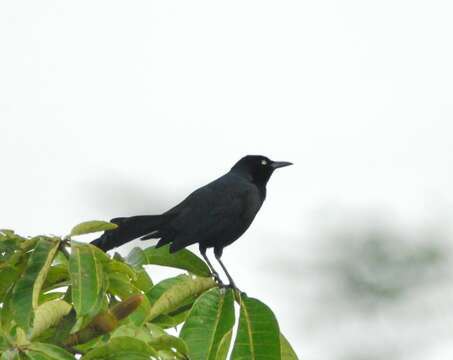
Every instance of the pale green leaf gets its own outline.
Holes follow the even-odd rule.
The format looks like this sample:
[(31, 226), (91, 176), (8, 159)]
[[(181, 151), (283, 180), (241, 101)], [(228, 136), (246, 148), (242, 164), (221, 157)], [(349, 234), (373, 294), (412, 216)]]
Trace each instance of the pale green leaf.
[(182, 275), (172, 279), (173, 281), (169, 287), (168, 287), (156, 297), (155, 295), (159, 290), (159, 284), (153, 287), (147, 295), (150, 299), (152, 307), (148, 315), (148, 322), (161, 314), (165, 314), (175, 310), (182, 305), (189, 299), (199, 296), (201, 293), (217, 285), (212, 278), (202, 277), (194, 277), (186, 275)]
[(281, 354), (281, 360), (298, 360), (298, 358), (295, 352), (283, 334), (280, 334)]
[(65, 315), (69, 313), (73, 306), (62, 300), (54, 300), (46, 302), (41, 305), (36, 309), (35, 314), (31, 336), (32, 339), (38, 336), (45, 330), (52, 326), (56, 325)]
[(96, 232), (112, 230), (117, 228), (118, 226), (115, 224), (109, 222), (101, 221), (93, 220), (95, 221), (89, 221), (81, 223), (75, 226), (71, 231), (70, 236), (74, 236), (92, 233)]

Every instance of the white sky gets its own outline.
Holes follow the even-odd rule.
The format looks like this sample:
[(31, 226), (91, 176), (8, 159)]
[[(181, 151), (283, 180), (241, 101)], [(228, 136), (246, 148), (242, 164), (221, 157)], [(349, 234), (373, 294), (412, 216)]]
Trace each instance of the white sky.
[[(291, 332), (296, 327), (289, 311), (301, 311), (295, 300), (283, 303), (269, 283), (280, 281), (278, 275), (256, 282), (274, 249), (296, 247), (302, 253), (313, 246), (306, 234), (318, 209), (328, 206), (383, 212), (403, 225), (428, 222), (453, 209), (452, 131), (453, 105), (453, 3), (449, 1), (211, 1), (59, 1), (1, 1), (0, 6), (0, 131), (1, 187), (0, 227), (14, 228), (25, 234), (48, 232), (63, 234), (78, 222), (90, 219), (162, 211), (178, 202), (193, 189), (223, 174), (242, 156), (251, 152), (296, 163), (294, 167), (281, 170), (270, 181), (266, 204), (249, 231), (233, 246), (225, 250), (224, 260), (247, 293), (269, 303), (280, 318), (281, 327), (306, 359), (320, 359), (326, 354)], [(440, 360), (445, 352), (440, 345), (431, 351)]]

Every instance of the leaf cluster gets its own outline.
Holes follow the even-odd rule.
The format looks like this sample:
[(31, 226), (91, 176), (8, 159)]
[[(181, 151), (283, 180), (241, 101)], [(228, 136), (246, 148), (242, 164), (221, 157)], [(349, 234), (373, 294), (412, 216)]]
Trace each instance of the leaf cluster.
[[(92, 245), (73, 241), (74, 236), (113, 229), (117, 225), (100, 221), (91, 221), (77, 225), (65, 238), (52, 236), (22, 237), (9, 230), (0, 230), (0, 360), (25, 359), (36, 360), (103, 359), (122, 360), (157, 359), (226, 360), (248, 359), (291, 360), (298, 358), (280, 331), (277, 320), (271, 310), (259, 300), (242, 296), (230, 289), (219, 289), (212, 277), (208, 266), (198, 257), (186, 249), (170, 255), (168, 247), (140, 249), (135, 247), (125, 259), (118, 255), (111, 257)], [(145, 267), (150, 264), (171, 267), (183, 270), (183, 274), (154, 283)], [(173, 328), (180, 329), (179, 336), (171, 335)], [(240, 310), (238, 320), (235, 312), (235, 302)], [(237, 325), (237, 334), (233, 342), (233, 330)]]

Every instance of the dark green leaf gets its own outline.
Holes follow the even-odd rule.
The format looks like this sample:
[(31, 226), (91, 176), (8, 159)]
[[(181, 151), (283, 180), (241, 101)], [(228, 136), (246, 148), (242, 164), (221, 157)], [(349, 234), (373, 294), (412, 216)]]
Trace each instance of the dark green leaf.
[(21, 255), (17, 253), (23, 253), (22, 249), (23, 243), (26, 239), (22, 238), (13, 232), (15, 231), (3, 229), (0, 232), (0, 266), (3, 266), (8, 261), (10, 265), (14, 265), (14, 261), (11, 261), (11, 258), (15, 255)]
[(17, 279), (19, 276), (19, 271), (14, 267), (7, 266), (7, 267), (0, 268), (0, 302), (2, 302), (6, 294), (11, 287)]
[(28, 261), (27, 266), (23, 275), (17, 282), (13, 290), (9, 303), (12, 315), (18, 325), (27, 331), (30, 327), (34, 309), (38, 308), (38, 301), (41, 288), (45, 280), (46, 276), (59, 245), (59, 239), (43, 237), (39, 237), (37, 244)]
[(240, 320), (237, 334), (232, 353), (231, 360), (281, 360), (280, 337), (280, 333), (277, 321), (272, 311), (264, 304), (257, 299), (244, 297), (241, 300)]
[(180, 337), (185, 340), (189, 348), (189, 352), (190, 358), (197, 359), (216, 360), (219, 346), (225, 334), (231, 331), (235, 321), (233, 291), (229, 290), (225, 292), (216, 288), (207, 292), (197, 299), (181, 331)]
[(55, 328), (56, 330), (50, 342), (59, 345), (63, 344), (68, 338), (70, 336), (70, 332), (71, 330), (74, 326), (76, 322), (76, 314), (75, 310), (71, 310), (68, 315), (64, 316), (62, 319)]

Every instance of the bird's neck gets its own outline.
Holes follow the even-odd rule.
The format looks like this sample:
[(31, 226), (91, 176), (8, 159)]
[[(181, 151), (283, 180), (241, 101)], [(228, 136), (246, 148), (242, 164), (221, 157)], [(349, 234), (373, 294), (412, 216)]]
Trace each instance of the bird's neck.
[(261, 197), (263, 201), (265, 200), (266, 196), (266, 187), (265, 185), (261, 185), (255, 184), (257, 187), (259, 191)]
[(248, 181), (254, 184), (258, 189), (260, 194), (263, 201), (266, 197), (266, 186), (269, 179), (269, 177), (254, 177), (247, 171), (242, 171), (242, 169), (238, 168), (234, 168), (230, 171), (238, 175)]

